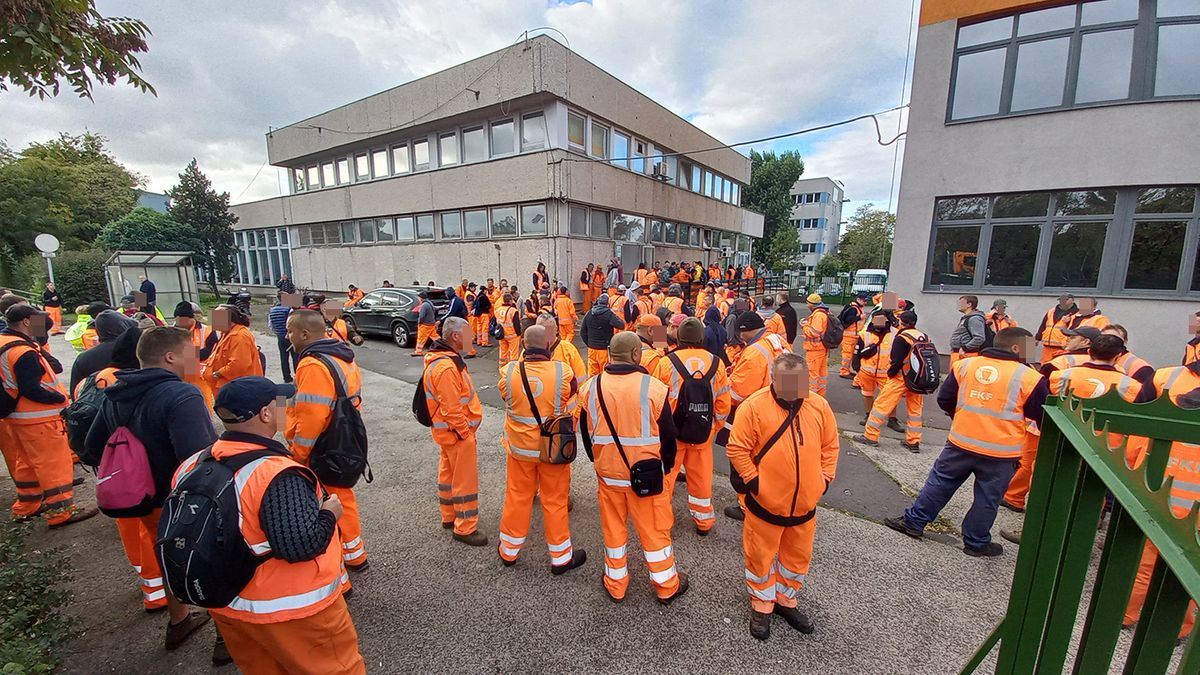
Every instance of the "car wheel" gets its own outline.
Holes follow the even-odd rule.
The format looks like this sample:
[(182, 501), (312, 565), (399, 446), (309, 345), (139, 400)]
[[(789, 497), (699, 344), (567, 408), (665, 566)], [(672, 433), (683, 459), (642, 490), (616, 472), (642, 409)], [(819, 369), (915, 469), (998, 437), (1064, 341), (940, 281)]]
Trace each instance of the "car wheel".
[(402, 321), (397, 321), (392, 327), (391, 332), (392, 338), (396, 345), (405, 348), (412, 346), (413, 341), (412, 336), (406, 324)]

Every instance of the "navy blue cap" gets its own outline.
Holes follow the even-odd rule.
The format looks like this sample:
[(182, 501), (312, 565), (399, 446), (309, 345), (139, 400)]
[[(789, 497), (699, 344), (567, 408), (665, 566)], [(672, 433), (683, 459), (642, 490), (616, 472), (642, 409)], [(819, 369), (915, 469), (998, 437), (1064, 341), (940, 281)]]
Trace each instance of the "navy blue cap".
[(253, 418), (264, 408), (274, 403), (278, 397), (291, 398), (295, 393), (295, 386), (288, 384), (277, 384), (268, 378), (257, 376), (246, 376), (235, 379), (222, 387), (218, 393), (213, 407), (221, 421), (228, 423), (241, 423)]

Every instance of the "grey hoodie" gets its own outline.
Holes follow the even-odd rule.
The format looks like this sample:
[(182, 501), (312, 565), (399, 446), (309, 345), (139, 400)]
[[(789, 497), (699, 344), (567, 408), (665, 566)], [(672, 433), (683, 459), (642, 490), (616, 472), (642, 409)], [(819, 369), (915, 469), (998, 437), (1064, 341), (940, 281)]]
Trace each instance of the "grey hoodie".
[(972, 353), (979, 352), (983, 347), (986, 336), (986, 318), (983, 312), (974, 310), (963, 315), (951, 336), (950, 347), (952, 351), (961, 350)]

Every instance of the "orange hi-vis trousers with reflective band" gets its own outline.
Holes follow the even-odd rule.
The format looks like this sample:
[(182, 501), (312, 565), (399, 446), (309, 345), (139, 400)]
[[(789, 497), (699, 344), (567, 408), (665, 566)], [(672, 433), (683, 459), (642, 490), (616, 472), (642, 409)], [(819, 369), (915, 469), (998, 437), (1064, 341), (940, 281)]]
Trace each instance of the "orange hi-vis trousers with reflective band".
[(72, 453), (69, 447), (62, 418), (55, 417), (30, 424), (17, 424), (9, 419), (0, 421), (0, 442), (9, 472), (17, 488), (17, 500), (13, 507), (13, 516), (26, 517), (42, 513), (49, 524), (54, 525), (67, 521), (76, 511), (74, 502)]
[(612, 487), (600, 482), (598, 489), (598, 497), (605, 550), (605, 568), (603, 583), (606, 590), (615, 599), (624, 599), (628, 586), (627, 548), (628, 532), (627, 520), (631, 519), (641, 543), (651, 579), (658, 597), (665, 599), (675, 594), (680, 584), (675, 562), (671, 536), (673, 520), (669, 490), (651, 497), (637, 497), (629, 487)]
[(797, 594), (803, 585), (811, 563), (816, 522), (815, 517), (802, 524), (786, 527), (767, 523), (746, 509), (743, 527), (743, 546), (745, 579), (753, 610), (762, 613), (772, 613), (776, 604), (793, 608), (797, 606)]
[(903, 398), (907, 407), (906, 430), (906, 442), (910, 444), (918, 444), (921, 439), (923, 424), (922, 417), (924, 396), (909, 391), (902, 376), (896, 376), (886, 380), (881, 391), (877, 396), (867, 422), (864, 434), (868, 439), (877, 441), (888, 420), (889, 413), (894, 410), (898, 411), (898, 403)]
[(425, 345), (427, 341), (436, 337), (437, 324), (424, 325), (426, 324), (418, 324), (414, 354), (421, 355), (424, 351)]
[(516, 336), (501, 338), (500, 342), (498, 362), (501, 367), (512, 361), (517, 360), (519, 356), (520, 338)]
[(489, 332), (491, 315), (487, 313), (476, 316), (475, 338), (478, 346), (490, 347)]
[(852, 332), (847, 329), (843, 336), (841, 344), (841, 358), (839, 371), (839, 375), (846, 376), (853, 374), (851, 368), (853, 355), (856, 347), (859, 335), (857, 331)]
[(823, 347), (819, 349), (811, 348), (805, 345), (805, 356), (809, 372), (810, 390), (823, 396), (826, 392), (828, 376), (828, 350)]
[(561, 340), (568, 342), (572, 342), (575, 334), (575, 321), (559, 321), (559, 336)]
[(475, 434), (471, 433), (468, 437), (449, 445), (440, 445), (440, 452), (437, 483), (439, 503), (442, 523), (454, 523), (454, 532), (463, 535), (471, 534), (476, 531), (479, 517), (477, 452)]
[(1038, 445), (1040, 441), (1040, 435), (1027, 430), (1024, 445), (1019, 460), (1019, 465), (1002, 500), (1011, 506), (1019, 508), (1025, 508), (1026, 500), (1030, 487)]
[(143, 598), (143, 606), (147, 611), (167, 607), (167, 598), (161, 571), (156, 557), (155, 546), (159, 517), (161, 509), (155, 509), (151, 514), (137, 518), (118, 518), (114, 519), (123, 548), (130, 563), (139, 577), (139, 585)]
[(536, 461), (521, 461), (508, 454), (506, 463), (507, 481), (500, 527), (499, 556), (506, 561), (516, 561), (528, 535), (534, 497), (539, 494), (542, 507), (546, 539), (551, 565), (560, 566), (570, 563), (574, 554), (570, 536), (568, 506), (570, 490), (570, 464), (553, 464)]
[(594, 376), (602, 372), (609, 360), (609, 354), (607, 349), (593, 348), (587, 348), (588, 362), (588, 377)]
[(665, 479), (665, 489), (674, 492), (675, 479), (682, 468), (686, 470), (685, 476), (686, 480), (688, 508), (696, 527), (703, 531), (710, 531), (715, 524), (715, 514), (712, 503), (713, 451), (712, 446), (717, 430), (713, 429), (706, 443), (694, 444), (677, 441), (677, 454), (675, 466)]
[(299, 619), (273, 623), (254, 624), (214, 614), (213, 619), (236, 665), (241, 672), (257, 675), (357, 675), (366, 673), (365, 665), (358, 647), (358, 636), (344, 598), (338, 597), (332, 604), (313, 615)]
[(367, 557), (361, 534), (360, 510), (353, 489), (326, 485), (324, 489), (331, 494), (336, 494), (341, 502), (343, 509), (343, 516), (337, 520), (338, 533), (341, 543), (343, 560), (346, 567), (357, 567), (367, 562)]
[(62, 307), (44, 307), (45, 311), (51, 320), (51, 325), (48, 331), (50, 335), (57, 335), (63, 333), (62, 326)]

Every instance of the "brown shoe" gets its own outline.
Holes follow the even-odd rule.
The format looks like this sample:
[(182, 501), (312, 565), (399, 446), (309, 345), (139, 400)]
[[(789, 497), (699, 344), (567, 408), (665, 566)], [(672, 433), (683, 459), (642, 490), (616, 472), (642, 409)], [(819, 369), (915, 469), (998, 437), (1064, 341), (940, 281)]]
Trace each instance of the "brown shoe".
[(165, 641), (166, 650), (173, 651), (183, 644), (195, 631), (210, 621), (210, 615), (205, 611), (190, 611), (186, 618), (176, 624), (168, 624)]
[(452, 534), (454, 539), (468, 545), (477, 547), (487, 545), (489, 539), (483, 534), (477, 530), (473, 532), (465, 535), (457, 533)]
[(688, 576), (683, 572), (678, 573), (679, 585), (675, 593), (667, 598), (657, 598), (657, 600), (660, 604), (667, 605), (671, 604), (673, 601), (687, 592), (689, 588)]
[(78, 509), (67, 519), (49, 525), (49, 529), (55, 529), (86, 520), (96, 516), (99, 512), (97, 507), (90, 507), (85, 509)]

